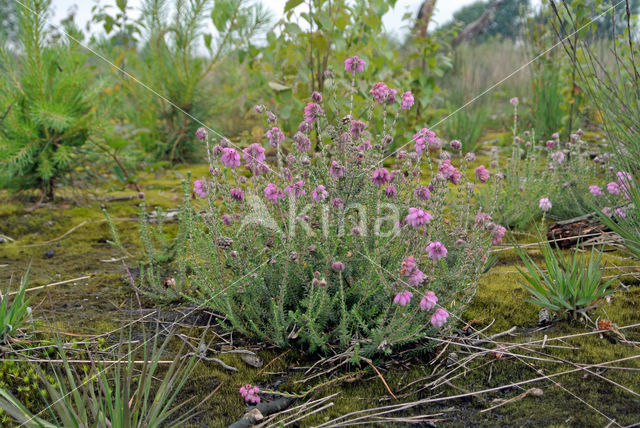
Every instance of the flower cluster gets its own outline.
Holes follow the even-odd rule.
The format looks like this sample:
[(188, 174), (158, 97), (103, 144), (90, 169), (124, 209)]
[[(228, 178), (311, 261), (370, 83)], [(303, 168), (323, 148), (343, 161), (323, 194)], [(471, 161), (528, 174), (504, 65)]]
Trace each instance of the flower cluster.
[[(231, 327), (243, 333), (282, 346), (297, 345), (311, 352), (350, 347), (357, 343), (363, 356), (387, 351), (422, 338), (418, 332), (427, 325), (443, 329), (451, 314), (458, 314), (471, 299), (491, 245), (501, 243), (507, 229), (493, 222), (490, 209), (479, 210), (475, 204), (475, 186), (491, 186), (497, 176), (482, 165), (468, 173), (475, 154), (461, 152), (461, 141), (442, 142), (432, 129), (426, 127), (413, 132), (413, 144), (400, 148), (388, 159), (397, 121), (386, 120), (388, 115), (399, 115), (414, 107), (413, 93), (391, 88), (384, 82), (376, 82), (365, 99), (366, 108), (354, 103), (348, 114), (331, 111), (320, 92), (313, 92), (304, 109), (304, 120), (286, 137), (277, 115), (262, 105), (253, 110), (265, 118), (263, 142), (250, 141), (239, 146), (223, 139), (210, 152), (212, 180), (195, 180), (192, 193), (203, 199), (185, 201), (184, 227), (195, 229), (182, 234), (190, 242), (181, 248), (192, 262), (182, 276), (188, 281), (190, 297), (225, 315)], [(344, 61), (347, 85), (366, 69), (366, 62), (354, 55)], [(257, 386), (245, 385), (240, 392), (248, 403), (259, 402)], [(384, 266), (400, 266), (400, 271), (388, 272)], [(196, 137), (208, 142), (210, 137), (200, 131)], [(380, 124), (375, 123), (374, 113), (384, 116)]]
[(261, 402), (261, 400), (258, 394), (259, 392), (259, 388), (250, 384), (247, 384), (242, 386), (239, 390), (240, 393), (245, 402), (249, 404), (257, 404)]

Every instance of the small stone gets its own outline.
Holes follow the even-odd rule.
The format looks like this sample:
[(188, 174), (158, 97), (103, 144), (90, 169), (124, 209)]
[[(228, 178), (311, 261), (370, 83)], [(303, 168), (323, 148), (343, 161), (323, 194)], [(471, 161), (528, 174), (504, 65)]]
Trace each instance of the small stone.
[(55, 250), (51, 249), (50, 249), (45, 252), (44, 257), (47, 259), (53, 258), (56, 255)]
[(544, 308), (539, 311), (538, 318), (538, 324), (541, 325), (547, 325), (551, 323), (551, 315), (548, 309)]
[(253, 409), (249, 411), (246, 415), (247, 417), (252, 419), (256, 422), (261, 421), (264, 417), (263, 415), (258, 408), (253, 408)]
[(242, 353), (241, 356), (242, 361), (251, 366), (257, 368), (259, 368), (263, 366), (263, 362), (261, 358), (254, 354), (246, 354)]
[(446, 359), (446, 367), (449, 368), (453, 366), (457, 363), (458, 359), (458, 355), (454, 352), (450, 352), (452, 353), (449, 353)]

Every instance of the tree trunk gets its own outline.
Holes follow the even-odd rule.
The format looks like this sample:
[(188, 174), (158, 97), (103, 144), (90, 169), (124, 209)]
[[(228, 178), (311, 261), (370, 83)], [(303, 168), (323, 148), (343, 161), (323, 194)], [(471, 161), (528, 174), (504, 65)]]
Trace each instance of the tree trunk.
[(426, 37), (427, 33), (428, 26), (434, 11), (437, 0), (424, 0), (419, 10), (417, 15), (416, 24), (414, 28), (414, 34), (420, 37)]
[(504, 0), (494, 0), (483, 14), (476, 20), (465, 27), (456, 37), (452, 42), (452, 48), (454, 49), (462, 43), (467, 42), (483, 32), (486, 28), (495, 18), (498, 9)]

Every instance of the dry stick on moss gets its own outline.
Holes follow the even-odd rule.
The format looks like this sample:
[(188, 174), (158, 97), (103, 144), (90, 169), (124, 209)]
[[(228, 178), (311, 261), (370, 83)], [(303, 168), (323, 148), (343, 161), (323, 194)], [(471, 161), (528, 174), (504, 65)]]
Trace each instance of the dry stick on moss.
[[(468, 393), (433, 399), (425, 399), (416, 401), (409, 403), (398, 404), (357, 411), (346, 414), (317, 426), (317, 428), (324, 427), (332, 427), (343, 426), (348, 423), (351, 425), (355, 422), (364, 419), (368, 417), (377, 416), (411, 408), (421, 405), (437, 402), (441, 402), (481, 395), (506, 389), (538, 382), (581, 371), (585, 368), (581, 367), (557, 373), (537, 377), (523, 381), (511, 383), (509, 384)], [(584, 367), (591, 368), (598, 366), (605, 366), (616, 363), (640, 359), (640, 354), (628, 357), (622, 358), (602, 363), (589, 365)], [(336, 424), (336, 422), (351, 416), (353, 416), (374, 411), (381, 411), (372, 415), (368, 415), (345, 421)]]
[(263, 373), (266, 368), (267, 368), (276, 361), (290, 352), (290, 348), (273, 359), (271, 361), (258, 371), (256, 375), (259, 375)]
[(391, 390), (386, 381), (382, 375), (372, 362), (371, 360), (367, 358), (361, 357), (364, 361), (368, 363), (374, 370), (383, 383), (387, 390), (394, 399), (397, 400), (397, 398)]
[[(46, 288), (54, 286), (59, 285), (75, 282), (86, 279), (90, 279), (90, 275), (80, 277), (76, 278), (52, 283), (41, 286), (34, 287), (26, 289), (25, 292), (28, 292)], [(14, 291), (16, 292), (11, 292), (7, 295), (10, 296), (15, 295), (19, 293), (19, 291)]]
[[(277, 413), (272, 414), (263, 424), (268, 428), (273, 428), (281, 426), (286, 426), (299, 421), (317, 412), (309, 412), (340, 394), (340, 392), (338, 392), (319, 399), (309, 401), (297, 406), (283, 410)], [(296, 412), (276, 421), (279, 417), (295, 411)], [(328, 409), (328, 406), (323, 406), (320, 410)], [(333, 405), (331, 402), (329, 407)], [(270, 424), (272, 425), (265, 425)]]

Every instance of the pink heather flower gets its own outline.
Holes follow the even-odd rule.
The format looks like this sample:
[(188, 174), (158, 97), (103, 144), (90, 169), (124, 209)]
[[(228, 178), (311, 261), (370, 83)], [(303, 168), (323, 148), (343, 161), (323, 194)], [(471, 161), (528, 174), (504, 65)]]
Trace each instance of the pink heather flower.
[(344, 206), (344, 200), (341, 198), (333, 198), (331, 202), (333, 207), (337, 209), (343, 206)]
[(518, 97), (514, 97), (509, 100), (511, 101), (509, 101), (512, 106), (517, 107), (519, 103), (519, 101)]
[(615, 214), (619, 217), (624, 219), (625, 217), (626, 219), (626, 214), (624, 210), (621, 208), (616, 208), (614, 211)]
[(206, 198), (208, 194), (208, 191), (205, 180), (195, 180), (194, 183), (194, 192), (198, 197), (202, 198)]
[(372, 175), (372, 179), (373, 183), (379, 186), (381, 186), (392, 181), (392, 179), (391, 175), (387, 169), (383, 168), (378, 168), (380, 169), (375, 170)]
[(579, 128), (576, 132), (576, 135), (580, 137), (584, 135), (584, 131), (583, 130)]
[(264, 106), (260, 105), (255, 105), (254, 107), (254, 111), (258, 114), (262, 114), (264, 111)]
[(376, 102), (380, 104), (384, 104), (387, 100), (390, 90), (384, 82), (379, 82), (375, 84), (371, 90), (370, 89), (370, 94), (372, 94)]
[(560, 137), (558, 132), (556, 132), (551, 135), (551, 138), (555, 140), (559, 140)]
[(323, 99), (322, 94), (316, 91), (314, 91), (311, 96), (312, 100), (317, 103), (318, 103), (322, 102)]
[(610, 208), (608, 207), (604, 207), (601, 212), (605, 215), (605, 216), (610, 217), (612, 216), (612, 212)]
[(199, 140), (203, 141), (207, 139), (208, 135), (208, 134), (205, 128), (203, 127), (199, 127), (196, 131), (196, 136)]
[(618, 184), (626, 199), (630, 201), (630, 196), (629, 192), (630, 188), (633, 178), (628, 172), (620, 171), (616, 173), (618, 180)]
[(299, 126), (298, 131), (305, 134), (311, 131), (313, 128), (312, 124), (306, 121), (302, 121)]
[(231, 224), (231, 217), (227, 214), (226, 213), (221, 216), (221, 219), (225, 225), (230, 226)]
[(226, 147), (222, 149), (222, 153), (220, 159), (222, 164), (233, 169), (241, 165), (240, 154), (233, 148)]
[(563, 152), (562, 151), (558, 151), (551, 154), (551, 157), (556, 163), (560, 164), (564, 162), (565, 158), (565, 156)]
[(550, 210), (552, 207), (552, 205), (549, 199), (547, 198), (541, 198), (539, 201), (539, 207), (542, 211), (546, 212)]
[(460, 171), (456, 168), (454, 168), (454, 170), (452, 174), (449, 178), (449, 180), (452, 184), (456, 185), (460, 183), (461, 181), (462, 175)]
[(344, 177), (346, 169), (343, 165), (336, 161), (332, 161), (330, 168), (330, 174), (335, 178), (340, 178)]
[(596, 197), (604, 195), (600, 187), (596, 185), (591, 185), (590, 187), (589, 185), (589, 190), (592, 195)]
[(258, 396), (259, 392), (259, 388), (250, 384), (246, 384), (239, 389), (240, 394), (246, 403), (251, 404), (256, 404), (260, 403), (260, 397)]
[(424, 138), (417, 138), (416, 140), (415, 138), (414, 148), (417, 154), (422, 155), (426, 150), (426, 146), (427, 148), (426, 142)]
[(311, 142), (310, 140), (305, 134), (301, 132), (297, 132), (294, 136), (293, 138), (294, 142), (299, 150), (303, 152), (307, 152), (310, 150), (311, 146)]
[(607, 191), (612, 195), (619, 195), (620, 191), (620, 186), (615, 182), (611, 182), (607, 184)]
[(230, 195), (231, 199), (232, 199), (239, 202), (243, 201), (244, 197), (244, 195), (243, 191), (239, 188), (234, 188), (230, 190)]
[(365, 140), (358, 146), (358, 150), (361, 152), (364, 152), (369, 150), (372, 146), (369, 140)]
[(432, 260), (437, 261), (441, 260), (442, 258), (446, 258), (448, 251), (444, 245), (438, 241), (430, 242), (425, 249), (429, 256)]
[(274, 204), (278, 202), (278, 200), (284, 197), (284, 194), (278, 189), (276, 185), (272, 183), (268, 183), (264, 191), (265, 197)]
[(352, 74), (359, 73), (363, 72), (366, 64), (364, 60), (360, 59), (358, 56), (354, 56), (345, 60), (345, 71), (348, 71), (352, 73)]
[(304, 108), (304, 112), (305, 122), (312, 123), (318, 119), (318, 118), (324, 114), (323, 110), (321, 106), (310, 101)]
[(449, 316), (449, 314), (445, 309), (439, 308), (438, 308), (432, 317), (430, 322), (433, 326), (437, 328), (441, 328), (446, 322)]
[(449, 159), (442, 161), (438, 167), (438, 172), (443, 175), (444, 179), (449, 179), (452, 174), (453, 174), (455, 169), (451, 163)]
[(259, 174), (267, 171), (267, 165), (263, 163), (266, 158), (264, 149), (260, 144), (254, 143), (243, 149), (243, 158), (245, 162), (245, 166), (254, 174)]
[(365, 129), (365, 123), (361, 121), (357, 120), (353, 120), (351, 123), (351, 134), (354, 139), (357, 139)]
[(396, 101), (397, 90), (389, 88), (387, 94), (386, 103), (389, 104), (394, 104)]
[(480, 212), (476, 215), (475, 220), (476, 224), (481, 225), (483, 225), (493, 219), (491, 217), (489, 214)]
[(477, 167), (475, 172), (476, 174), (477, 179), (482, 183), (486, 183), (490, 177), (490, 173), (488, 169), (486, 169), (484, 165), (479, 165), (481, 166)]
[(409, 256), (404, 259), (404, 260), (401, 265), (401, 271), (400, 271), (402, 275), (408, 276), (412, 273), (417, 269), (417, 264), (414, 257), (413, 256)]
[(437, 297), (433, 291), (427, 291), (422, 299), (421, 298), (420, 305), (420, 309), (423, 311), (427, 311), (433, 309), (436, 305), (438, 301)]
[(406, 220), (409, 225), (415, 228), (417, 228), (429, 222), (433, 217), (430, 213), (418, 208), (412, 207), (409, 209), (409, 213), (406, 217)]
[(285, 193), (294, 195), (296, 197), (300, 197), (304, 195), (306, 193), (304, 187), (304, 181), (302, 180), (297, 181), (297, 182), (287, 186), (284, 190)]
[(492, 243), (493, 245), (497, 245), (501, 243), (504, 236), (506, 232), (506, 228), (498, 225), (494, 228), (493, 233), (493, 238)]
[(408, 285), (413, 286), (417, 286), (421, 284), (424, 280), (424, 276), (423, 272), (418, 269), (415, 269), (411, 274), (407, 276), (407, 280), (406, 281)]
[(417, 186), (414, 192), (416, 196), (419, 200), (425, 201), (425, 200), (429, 199), (430, 195), (430, 192), (428, 188), (424, 186)]
[(401, 108), (407, 110), (411, 108), (413, 106), (414, 102), (414, 98), (411, 92), (407, 91), (403, 93), (402, 98)]
[(468, 162), (472, 162), (476, 160), (476, 155), (472, 152), (467, 152), (465, 156), (465, 160)]
[(462, 144), (460, 141), (456, 140), (452, 140), (450, 143), (451, 148), (454, 150), (461, 150), (462, 146)]
[(285, 140), (285, 136), (282, 132), (278, 127), (272, 127), (272, 129), (267, 131), (266, 135), (269, 140), (269, 142), (272, 147), (276, 147)]
[(551, 140), (548, 140), (546, 143), (546, 145), (547, 149), (552, 150), (555, 146), (555, 141)]
[(316, 189), (312, 192), (312, 199), (316, 202), (321, 203), (319, 202), (324, 202), (328, 196), (328, 193), (323, 185), (318, 185)]
[(340, 272), (344, 271), (345, 267), (343, 263), (339, 261), (336, 261), (332, 263), (332, 270), (334, 270), (336, 272)]
[(397, 194), (396, 188), (392, 185), (390, 185), (386, 187), (384, 191), (386, 196), (389, 198), (392, 198), (396, 196)]
[(410, 301), (413, 295), (410, 291), (406, 290), (395, 295), (393, 302), (394, 304), (398, 304), (401, 306), (405, 306), (410, 303)]

